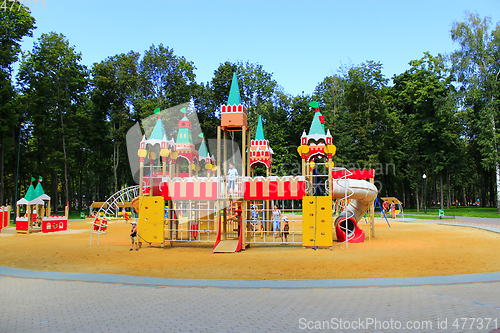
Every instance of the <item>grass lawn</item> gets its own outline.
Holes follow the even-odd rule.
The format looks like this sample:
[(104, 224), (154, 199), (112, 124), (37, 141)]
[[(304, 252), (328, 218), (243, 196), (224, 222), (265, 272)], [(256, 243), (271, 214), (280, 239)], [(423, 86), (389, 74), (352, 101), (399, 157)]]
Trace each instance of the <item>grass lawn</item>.
[[(470, 206), (466, 207), (452, 207), (449, 209), (445, 208), (443, 213), (447, 216), (462, 216), (475, 217), (496, 218), (500, 218), (500, 214), (498, 214), (496, 207), (485, 207)], [(439, 208), (427, 207), (427, 215), (422, 208), (418, 214), (418, 215), (423, 216), (433, 215), (437, 216), (439, 213)], [(405, 215), (417, 214), (417, 209), (405, 209), (404, 211)]]
[(419, 215), (407, 214), (405, 211), (405, 216), (406, 218), (423, 219), (453, 219), (453, 217), (448, 216), (442, 217), (440, 218), (439, 216), (435, 215), (423, 214), (425, 215)]

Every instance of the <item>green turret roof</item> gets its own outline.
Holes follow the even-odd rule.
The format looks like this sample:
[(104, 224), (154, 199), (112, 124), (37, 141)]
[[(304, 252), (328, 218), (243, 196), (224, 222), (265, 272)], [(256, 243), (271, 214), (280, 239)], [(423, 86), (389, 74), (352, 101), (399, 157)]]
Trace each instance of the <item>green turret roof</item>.
[(308, 135), (313, 135), (315, 134), (324, 135), (322, 136), (326, 135), (324, 125), (321, 123), (320, 116), (322, 116), (320, 112), (318, 111), (316, 111), (314, 116), (313, 121), (310, 128)]
[(261, 115), (259, 115), (258, 122), (258, 124), (255, 136), (255, 140), (265, 140), (265, 138), (263, 128)]
[(38, 183), (34, 191), (35, 195), (36, 199), (37, 198), (43, 195), (44, 194), (45, 194), (40, 181), (39, 183), (38, 181)]
[(199, 150), (199, 155), (200, 159), (206, 157), (204, 158), (208, 157), (208, 152), (205, 141), (203, 140), (201, 143)]
[(240, 94), (237, 77), (236, 73), (233, 73), (233, 77), (229, 94), (227, 105), (237, 105), (241, 104)]
[(178, 130), (178, 133), (176, 143), (193, 143), (191, 130), (187, 128), (182, 128)]
[[(176, 143), (193, 143), (192, 134), (191, 130), (192, 129), (183, 127), (178, 129), (178, 133)], [(181, 121), (190, 122), (186, 115), (186, 108), (184, 108), (179, 111), (185, 114)]]
[(205, 161), (210, 158), (206, 144), (203, 133), (201, 133), (198, 135), (202, 140), (198, 151), (199, 153), (199, 157), (200, 161), (203, 160)]
[(30, 185), (27, 192), (25, 196), (25, 198), (28, 202), (33, 200), (34, 199), (38, 197), (35, 194), (35, 190), (32, 184), (30, 184)]
[(151, 139), (156, 140), (163, 140), (165, 133), (165, 132), (162, 121), (161, 120), (159, 116), (158, 119), (152, 132), (149, 138), (151, 141)]

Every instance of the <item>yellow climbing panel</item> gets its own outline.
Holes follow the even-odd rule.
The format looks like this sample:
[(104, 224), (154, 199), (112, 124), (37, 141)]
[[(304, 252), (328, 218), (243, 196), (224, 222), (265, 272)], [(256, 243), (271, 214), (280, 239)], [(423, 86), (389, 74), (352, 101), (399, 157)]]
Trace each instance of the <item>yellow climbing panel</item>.
[(139, 242), (144, 241), (150, 243), (159, 243), (163, 244), (164, 240), (164, 211), (165, 207), (164, 198), (161, 196), (143, 196), (140, 203), (141, 207), (139, 214), (138, 230), (139, 238)]
[(303, 247), (331, 247), (333, 242), (332, 223), (332, 198), (329, 196), (307, 196), (302, 199), (303, 215)]

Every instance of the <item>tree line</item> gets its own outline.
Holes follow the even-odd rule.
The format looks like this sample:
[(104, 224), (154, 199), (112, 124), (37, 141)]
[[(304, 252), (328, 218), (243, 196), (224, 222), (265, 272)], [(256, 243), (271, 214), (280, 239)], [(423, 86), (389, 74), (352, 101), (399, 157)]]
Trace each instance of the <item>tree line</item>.
[[(492, 25), (491, 19), (468, 13), (464, 22), (454, 22), (450, 32), (457, 49), (448, 55), (424, 53), (420, 59), (410, 60), (406, 71), (389, 79), (382, 74), (383, 64), (372, 60), (340, 68), (337, 74), (325, 77), (311, 94), (293, 95), (287, 93), (259, 63), (225, 61), (215, 70), (212, 80), (203, 84), (196, 81), (195, 64), (163, 44), (153, 45), (141, 54), (134, 51), (111, 56), (89, 67), (82, 64), (81, 56), (62, 33), (50, 32), (42, 34), (29, 52), (21, 53), (20, 44), (23, 37), (32, 35), (36, 22), (25, 6), (16, 11), (1, 11), (0, 86), (0, 204), (12, 203), (26, 192), (31, 176), (43, 176), (45, 190), (53, 199), (53, 210), (69, 201), (72, 209), (83, 210), (93, 201), (103, 201), (118, 190), (134, 184), (128, 161), (125, 134), (134, 124), (151, 115), (156, 108), (163, 109), (192, 101), (197, 109), (199, 121), (206, 138), (215, 138), (221, 104), (227, 102), (233, 72), (237, 72), (242, 102), (247, 106), (250, 128), (255, 132), (258, 116), (262, 114), (265, 135), (274, 150), (273, 173), (279, 175), (296, 174), (300, 163), (297, 147), (303, 131), (309, 129), (314, 113), (308, 104), (317, 100), (338, 151), (334, 159), (335, 165), (351, 168), (374, 168), (381, 196), (396, 196), (408, 207), (430, 206), (433, 201), (445, 207), (455, 204), (470, 204), (479, 199), (482, 206), (497, 206), (500, 189), (499, 128), (500, 24)], [(13, 70), (15, 63), (19, 69), (15, 76)]]

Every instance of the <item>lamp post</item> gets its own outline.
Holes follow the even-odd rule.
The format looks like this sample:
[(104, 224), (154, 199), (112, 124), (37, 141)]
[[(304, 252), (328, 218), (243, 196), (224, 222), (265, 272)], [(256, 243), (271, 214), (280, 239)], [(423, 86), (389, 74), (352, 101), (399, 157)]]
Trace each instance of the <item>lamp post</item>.
[[(18, 141), (18, 150), (17, 165), (15, 183), (15, 199), (13, 204), (17, 206), (18, 196), (18, 179), (19, 171), (20, 155), (21, 135), (21, 130), (23, 126), (24, 128), (24, 123), (21, 123), (20, 125)], [(14, 219), (14, 222), (17, 222), (17, 214), (16, 212)], [(16, 207), (16, 211), (17, 213), (17, 208)], [(13, 206), (12, 210), (14, 208)]]
[(424, 211), (425, 215), (427, 213), (426, 208), (426, 181), (427, 175), (424, 173), (422, 176), (422, 177), (424, 181)]

